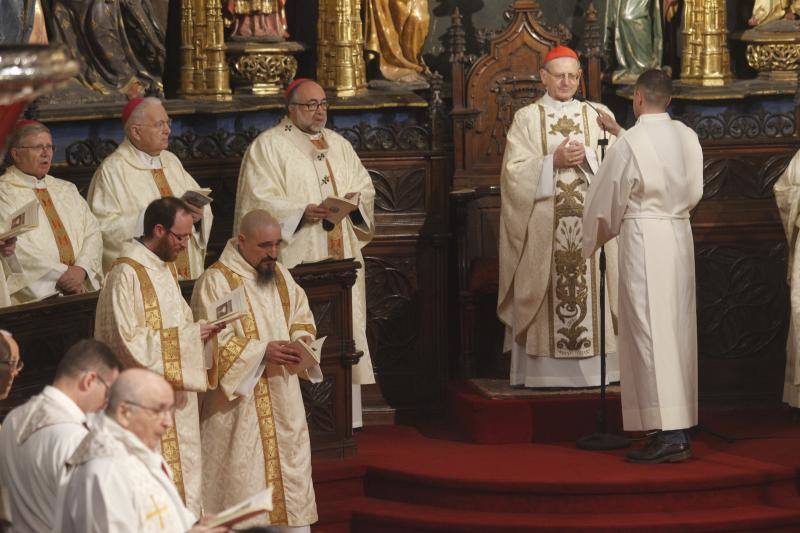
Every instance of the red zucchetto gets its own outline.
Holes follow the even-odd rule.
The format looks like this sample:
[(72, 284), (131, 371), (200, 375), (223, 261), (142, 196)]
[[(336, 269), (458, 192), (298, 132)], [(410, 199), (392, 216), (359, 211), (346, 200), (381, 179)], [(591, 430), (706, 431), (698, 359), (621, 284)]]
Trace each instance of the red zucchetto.
[(578, 60), (578, 56), (576, 52), (572, 49), (568, 47), (562, 45), (558, 45), (550, 49), (551, 50), (545, 56), (543, 64), (545, 64), (552, 60), (559, 58), (565, 57), (569, 57)]
[(132, 98), (126, 105), (123, 109), (122, 114), (122, 120), (123, 126), (126, 124), (132, 113), (137, 107), (143, 103), (144, 99), (142, 98)]
[(313, 81), (308, 78), (297, 78), (292, 81), (287, 87), (284, 93), (285, 100), (288, 102), (292, 94), (298, 87), (306, 82)]

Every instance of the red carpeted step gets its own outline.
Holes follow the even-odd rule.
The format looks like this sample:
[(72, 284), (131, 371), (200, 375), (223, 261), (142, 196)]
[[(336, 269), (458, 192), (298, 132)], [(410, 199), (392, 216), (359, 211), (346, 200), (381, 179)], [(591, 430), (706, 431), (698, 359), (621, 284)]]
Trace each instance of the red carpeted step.
[(704, 510), (664, 513), (659, 512), (586, 514), (565, 515), (541, 513), (508, 513), (447, 510), (428, 506), (389, 502), (367, 498), (358, 504), (353, 516), (353, 533), (470, 532), (509, 532), (560, 531), (564, 532), (601, 531), (645, 531), (651, 532), (672, 531), (690, 532), (699, 531), (796, 531), (800, 523), (800, 510), (763, 505), (754, 505), (722, 510)]

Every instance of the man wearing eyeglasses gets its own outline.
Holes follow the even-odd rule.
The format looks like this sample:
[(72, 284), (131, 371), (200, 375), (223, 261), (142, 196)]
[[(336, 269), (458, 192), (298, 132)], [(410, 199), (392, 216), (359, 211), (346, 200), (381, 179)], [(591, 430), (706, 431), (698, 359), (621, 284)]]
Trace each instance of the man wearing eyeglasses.
[[(160, 100), (150, 97), (132, 99), (122, 111), (125, 138), (118, 148), (103, 161), (95, 172), (87, 194), (88, 202), (100, 225), (103, 237), (103, 270), (107, 273), (121, 253), (126, 242), (142, 234), (144, 209), (155, 199), (168, 196), (181, 197), (188, 191), (200, 188), (175, 155), (167, 150), (171, 131), (171, 120)], [(176, 263), (180, 279), (195, 279), (203, 271), (206, 251), (213, 218), (210, 205), (196, 206), (189, 204), (194, 224), (185, 249), (179, 254)]]
[(157, 531), (203, 533), (222, 533), (226, 528), (207, 528), (183, 503), (174, 483), (167, 464), (159, 453), (159, 444), (172, 427), (176, 403), (174, 390), (160, 375), (145, 369), (129, 369), (122, 372), (111, 389), (105, 413), (98, 416), (91, 430), (68, 461), (69, 479), (59, 490), (54, 532), (67, 533), (102, 532), (133, 533)]
[(172, 196), (153, 200), (144, 212), (144, 236), (126, 243), (110, 271), (98, 299), (95, 322), (95, 338), (107, 343), (126, 367), (145, 367), (164, 376), (177, 393), (178, 403), (174, 426), (165, 433), (161, 445), (162, 454), (171, 468), (178, 491), (192, 511), (199, 514), (201, 507), (201, 470), (199, 420), (197, 393), (207, 390), (207, 364), (204, 354), (204, 344), (219, 331), (220, 327), (195, 322), (192, 313), (180, 290), (175, 262), (187, 246), (193, 231), (192, 210), (181, 200)]
[[(23, 366), (19, 352), (19, 348), (12, 335), (8, 331), (0, 330), (0, 400), (6, 399), (10, 392), (14, 379)], [(4, 531), (8, 530), (12, 518), (8, 491), (0, 477), (0, 531)]]
[[(238, 185), (234, 223), (234, 235), (238, 235), (238, 227), (244, 214), (262, 208), (277, 218), (282, 227), (283, 244), (280, 251), (283, 264), (290, 268), (302, 262), (311, 262), (331, 258), (335, 259), (354, 258), (364, 265), (361, 249), (370, 242), (374, 234), (373, 206), (375, 193), (370, 177), (351, 145), (344, 137), (326, 128), (328, 104), (324, 90), (314, 81), (302, 78), (294, 81), (286, 90), (287, 116), (276, 126), (262, 133), (249, 147), (243, 159)], [(353, 331), (356, 348), (364, 354), (353, 370), (353, 404), (354, 428), (361, 425), (360, 385), (375, 383), (366, 335), (365, 269), (361, 268), (352, 291)], [(344, 197), (356, 203), (358, 207), (336, 225), (326, 220), (332, 213), (319, 205), (329, 197)]]
[(19, 123), (9, 139), (10, 155), (14, 164), (0, 178), (0, 221), (7, 228), (10, 224), (11, 215), (31, 202), (38, 202), (38, 226), (19, 236), (14, 253), (3, 258), (5, 273), (12, 274), (7, 281), (11, 305), (38, 300), (59, 293), (66, 295), (78, 294), (99, 289), (102, 282), (102, 237), (96, 220), (74, 184), (49, 175), (54, 153), (54, 147), (49, 129), (38, 121), (24, 120)]
[[(58, 364), (54, 381), (40, 393), (9, 413), (0, 432), (0, 479), (9, 492), (13, 527), (16, 532), (38, 532), (52, 530), (58, 485), (65, 479), (66, 463), (88, 432), (88, 414), (102, 410), (106, 404), (109, 388), (116, 379), (121, 369), (120, 363), (107, 346), (91, 338), (78, 342), (69, 349)], [(17, 363), (16, 372), (22, 368), (21, 363)]]
[[(597, 253), (585, 261), (581, 255), (581, 218), (586, 190), (599, 165), (598, 141), (606, 137), (613, 141), (613, 135), (604, 131), (613, 121), (611, 113), (605, 106), (575, 100), (582, 74), (577, 54), (566, 46), (555, 46), (546, 56), (539, 72), (546, 94), (516, 113), (508, 133), (501, 175), (501, 222), (500, 227), (498, 316), (506, 326), (505, 350), (511, 351), (510, 384), (516, 387), (586, 387), (600, 385), (599, 272)], [(619, 380), (619, 368), (612, 320), (607, 320), (608, 382)], [(606, 308), (613, 312), (616, 294), (616, 253), (609, 249), (606, 300)]]

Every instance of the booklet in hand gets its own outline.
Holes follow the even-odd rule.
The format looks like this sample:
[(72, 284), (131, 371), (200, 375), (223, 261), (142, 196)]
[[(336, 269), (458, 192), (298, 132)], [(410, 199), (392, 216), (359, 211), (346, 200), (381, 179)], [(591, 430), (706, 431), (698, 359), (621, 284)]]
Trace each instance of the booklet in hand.
[(244, 292), (244, 288), (240, 286), (225, 296), (217, 300), (211, 304), (209, 319), (209, 324), (214, 325), (223, 325), (236, 320), (247, 314), (248, 308)]
[(330, 196), (323, 201), (319, 206), (327, 209), (332, 214), (324, 219), (333, 224), (337, 224), (352, 212), (358, 209), (360, 193), (357, 193), (349, 199), (342, 197)]
[(187, 190), (181, 198), (188, 203), (196, 207), (201, 208), (213, 202), (213, 200), (210, 196), (212, 190), (209, 188), (199, 188), (201, 189)]
[(321, 337), (308, 345), (299, 339), (290, 344), (296, 347), (300, 350), (301, 361), (295, 365), (287, 365), (287, 370), (292, 374), (296, 374), (313, 367), (319, 364), (321, 360), (322, 347), (327, 337)]
[(263, 513), (269, 512), (273, 510), (272, 497), (273, 489), (271, 485), (243, 501), (221, 512), (205, 523), (204, 526), (211, 528), (223, 526), (230, 527), (240, 522)]
[(29, 231), (37, 227), (38, 223), (39, 204), (38, 200), (32, 200), (21, 208), (13, 213), (10, 218), (10, 221), (6, 227), (7, 228), (0, 236), (0, 240), (4, 241)]

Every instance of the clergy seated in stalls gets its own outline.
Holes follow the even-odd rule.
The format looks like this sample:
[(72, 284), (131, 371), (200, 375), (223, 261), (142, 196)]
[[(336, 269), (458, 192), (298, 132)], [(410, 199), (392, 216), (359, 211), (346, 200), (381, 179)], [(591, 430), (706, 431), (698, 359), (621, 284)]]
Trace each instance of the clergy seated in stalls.
[(315, 323), (304, 290), (296, 284), (287, 268), (277, 260), (282, 239), (280, 223), (264, 210), (254, 210), (244, 216), (239, 225), (239, 235), (228, 242), (220, 258), (196, 281), (191, 305), (198, 319), (212, 318), (215, 303), (238, 288), (243, 287), (248, 308), (246, 316), (229, 324), (216, 338), (213, 366), (208, 374), (214, 389), (204, 395), (201, 417), (201, 434), (204, 463), (203, 487), (204, 507), (208, 512), (217, 513), (272, 485), (274, 509), (241, 525), (279, 526), (278, 531), (298, 533), (310, 532), (310, 524), (317, 521), (315, 494), (312, 482), (309, 432), (298, 377), (320, 382), (322, 375), (318, 364), (296, 374), (290, 367), (300, 362), (300, 353), (293, 341), (312, 343), (316, 334)]
[[(234, 222), (234, 237), (245, 214), (255, 209), (264, 209), (278, 219), (282, 229), (281, 261), (288, 269), (302, 263), (330, 259), (354, 258), (363, 266), (362, 248), (370, 242), (374, 234), (374, 189), (371, 178), (349, 141), (326, 127), (328, 102), (323, 88), (312, 80), (301, 78), (290, 84), (285, 93), (287, 116), (276, 126), (260, 134), (249, 147), (243, 159), (239, 177)], [(366, 316), (365, 273), (361, 267), (352, 291), (353, 332), (356, 349), (364, 353), (353, 370), (353, 427), (362, 426), (360, 385), (375, 383), (366, 332)], [(358, 206), (338, 223), (330, 223), (332, 213), (321, 204), (330, 197), (347, 198)]]
[[(185, 169), (178, 158), (168, 150), (171, 121), (160, 100), (149, 97), (132, 99), (122, 111), (125, 138), (118, 148), (101, 163), (93, 176), (88, 193), (88, 202), (101, 227), (103, 242), (103, 270), (107, 274), (129, 240), (143, 234), (143, 212), (154, 199), (170, 196), (181, 197), (188, 191), (201, 189)], [(185, 248), (175, 261), (180, 279), (196, 279), (204, 269), (205, 256), (213, 218), (209, 204), (202, 207), (190, 205), (194, 224)]]
[(207, 365), (203, 345), (222, 328), (195, 322), (190, 307), (182, 295), (174, 262), (191, 239), (193, 222), (191, 210), (182, 200), (172, 197), (153, 200), (144, 213), (144, 236), (126, 243), (108, 275), (98, 298), (94, 337), (108, 344), (126, 368), (133, 367), (147, 368), (164, 376), (176, 392), (176, 408), (174, 424), (164, 431), (161, 446), (179, 494), (194, 513), (199, 515), (201, 508), (201, 477), (202, 469), (198, 404), (198, 392), (207, 391)]
[(35, 121), (26, 120), (19, 122), (8, 141), (9, 155), (13, 163), (0, 178), (0, 224), (8, 228), (13, 214), (31, 202), (38, 202), (38, 226), (18, 236), (15, 253), (3, 257), (7, 288), (12, 305), (35, 301), (57, 293), (71, 295), (100, 289), (103, 277), (101, 261), (102, 253), (102, 237), (96, 220), (74, 184), (48, 175), (52, 163), (54, 148), (50, 130), (44, 125)]
[[(511, 351), (510, 384), (515, 387), (587, 387), (600, 385), (599, 276), (599, 253), (584, 260), (581, 256), (583, 198), (602, 157), (597, 142), (606, 137), (613, 143), (615, 137), (604, 131), (613, 120), (610, 110), (601, 104), (578, 101), (575, 97), (582, 74), (577, 54), (566, 46), (556, 46), (546, 55), (540, 74), (547, 93), (531, 104), (518, 110), (508, 133), (501, 174), (501, 218), (500, 222), (498, 316), (506, 327), (505, 351)], [(616, 310), (616, 249), (612, 241), (607, 246), (608, 268), (607, 273), (606, 310)], [(620, 379), (613, 321), (607, 319), (606, 338), (609, 383)]]
[(696, 133), (679, 121), (672, 120), (667, 110), (672, 94), (672, 81), (664, 71), (652, 69), (641, 74), (635, 85), (633, 103), (637, 124), (625, 133), (609, 151), (588, 191), (583, 216), (583, 257), (590, 257), (600, 245), (618, 236), (619, 248), (619, 349), (623, 426), (626, 431), (658, 431), (642, 449), (629, 452), (626, 459), (636, 463), (681, 462), (692, 455), (686, 429), (696, 425), (698, 420), (697, 331), (694, 246), (689, 213), (701, 199), (703, 191), (703, 152)]
[[(4, 330), (0, 330), (0, 400), (7, 399), (15, 377), (23, 369), (23, 363), (20, 357), (19, 348), (11, 333)], [(8, 490), (0, 477), (0, 532), (10, 531), (11, 519), (11, 511)]]
[(169, 532), (222, 533), (226, 528), (207, 528), (184, 504), (176, 488), (168, 466), (159, 452), (159, 444), (164, 434), (172, 427), (176, 398), (172, 387), (160, 375), (145, 369), (129, 369), (122, 372), (111, 388), (105, 413), (96, 417), (90, 431), (67, 462), (69, 480), (59, 488), (55, 530), (64, 533), (105, 532), (124, 533)]
[(92, 339), (84, 339), (72, 346), (58, 363), (54, 383), (8, 414), (0, 433), (0, 483), (8, 488), (14, 532), (52, 531), (58, 487), (65, 479), (66, 463), (88, 432), (91, 414), (103, 409), (107, 401), (109, 388), (115, 381), (121, 369), (120, 363), (107, 346)]

